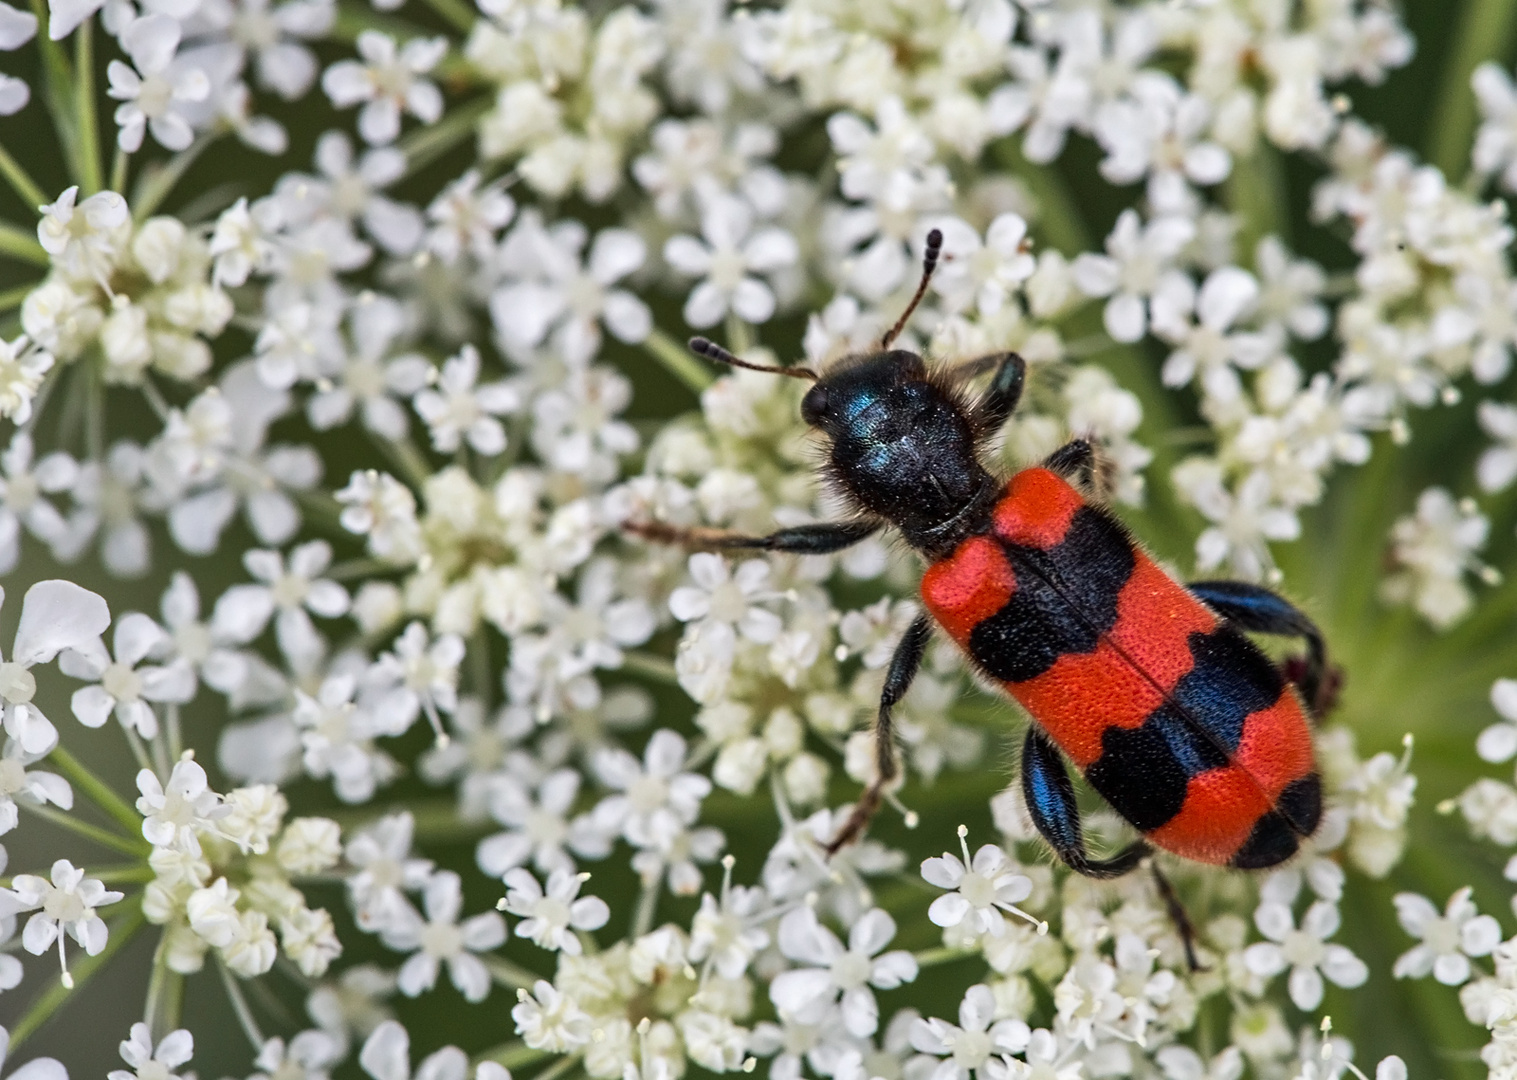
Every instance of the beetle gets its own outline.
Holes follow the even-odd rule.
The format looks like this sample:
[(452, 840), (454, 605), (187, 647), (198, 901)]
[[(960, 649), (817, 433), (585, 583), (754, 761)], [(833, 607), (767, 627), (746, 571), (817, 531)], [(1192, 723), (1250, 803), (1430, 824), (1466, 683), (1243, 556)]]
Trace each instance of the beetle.
[[(1139, 866), (1155, 847), (1203, 863), (1258, 870), (1288, 861), (1319, 824), (1323, 800), (1308, 720), (1330, 690), (1323, 634), (1299, 608), (1264, 587), (1237, 580), (1181, 583), (1164, 571), (1096, 497), (1101, 459), (1092, 441), (1076, 437), (1041, 462), (1004, 480), (984, 465), (984, 446), (1014, 411), (1023, 391), (1027, 367), (1019, 355), (1005, 351), (951, 367), (929, 367), (918, 353), (891, 347), (922, 298), (941, 255), (941, 232), (928, 234), (921, 281), (905, 312), (872, 352), (846, 358), (819, 375), (807, 368), (750, 364), (703, 337), (690, 340), (691, 350), (711, 361), (814, 381), (800, 405), (802, 418), (826, 439), (825, 477), (856, 512), (851, 519), (790, 527), (762, 536), (652, 524), (628, 526), (645, 537), (701, 547), (820, 554), (841, 551), (889, 525), (928, 563), (920, 585), (924, 610), (905, 631), (888, 666), (876, 718), (877, 774), (828, 848), (829, 855), (858, 837), (898, 773), (891, 711), (908, 691), (935, 627), (957, 642), (980, 677), (1019, 701), (1032, 717), (1022, 752), (1021, 784), (1034, 826), (1067, 866), (1094, 879), (1120, 876)], [(1087, 851), (1066, 758), (1143, 838), (1105, 859)], [(1244, 631), (1303, 638), (1306, 656), (1290, 664), (1293, 683)], [(988, 388), (973, 397), (965, 383), (988, 372)], [(1173, 891), (1159, 878), (1165, 901), (1177, 912)]]

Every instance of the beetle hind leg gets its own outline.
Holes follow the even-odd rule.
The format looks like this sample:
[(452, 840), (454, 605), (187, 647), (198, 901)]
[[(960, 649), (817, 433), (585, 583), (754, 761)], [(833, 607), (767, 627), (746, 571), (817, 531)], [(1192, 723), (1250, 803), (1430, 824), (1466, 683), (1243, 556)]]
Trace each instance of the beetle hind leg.
[(1025, 801), (1035, 826), (1063, 862), (1082, 875), (1100, 879), (1120, 877), (1136, 868), (1153, 850), (1145, 841), (1137, 841), (1108, 859), (1093, 859), (1086, 851), (1073, 785), (1057, 750), (1038, 728), (1030, 726), (1024, 746), (1022, 765), (1022, 784)]
[(1323, 635), (1314, 622), (1303, 612), (1281, 596), (1261, 586), (1241, 581), (1214, 580), (1189, 583), (1188, 588), (1203, 601), (1240, 628), (1254, 632), (1303, 638), (1306, 646), (1305, 656), (1291, 658), (1284, 666), (1285, 676), (1298, 687), (1313, 716), (1322, 717), (1335, 705), (1343, 680), (1342, 669), (1328, 663)]
[(1166, 910), (1179, 935), (1191, 971), (1200, 971), (1195, 949), (1195, 931), (1190, 919), (1171, 884), (1150, 857), (1154, 850), (1146, 841), (1136, 841), (1107, 859), (1092, 859), (1086, 850), (1072, 782), (1056, 748), (1037, 727), (1029, 727), (1024, 747), (1022, 766), (1022, 782), (1025, 801), (1035, 826), (1063, 862), (1076, 872), (1095, 879), (1109, 879), (1123, 876), (1147, 862)]

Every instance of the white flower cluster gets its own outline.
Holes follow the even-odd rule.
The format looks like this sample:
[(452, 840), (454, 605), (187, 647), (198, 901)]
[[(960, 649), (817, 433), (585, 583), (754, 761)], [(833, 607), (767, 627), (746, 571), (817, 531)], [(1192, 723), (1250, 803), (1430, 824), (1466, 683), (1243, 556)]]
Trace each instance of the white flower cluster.
[[(111, 1080), (174, 1080), (195, 1047), (179, 1020), (183, 986), (221, 979), (259, 1080), (321, 1080), (352, 1059), (375, 1080), (560, 1080), (678, 1080), (692, 1069), (842, 1080), (1339, 1079), (1354, 1048), (1310, 1015), (1372, 974), (1339, 935), (1346, 891), (1400, 863), (1417, 786), (1409, 753), (1360, 756), (1348, 726), (1316, 729), (1325, 821), (1298, 863), (1254, 880), (1167, 859), (1110, 884), (1054, 870), (1015, 790), (992, 799), (993, 840), (940, 854), (951, 811), (982, 820), (993, 787), (962, 782), (991, 763), (1011, 707), (976, 703), (961, 654), (937, 640), (894, 716), (903, 768), (882, 816), (932, 822), (915, 846), (886, 828), (829, 856), (857, 785), (877, 779), (872, 719), (896, 644), (916, 617), (914, 561), (876, 536), (837, 556), (728, 556), (647, 542), (662, 527), (761, 532), (838, 517), (799, 418), (800, 381), (742, 369), (714, 379), (675, 333), (710, 328), (745, 362), (822, 368), (876, 346), (912, 296), (929, 229), (944, 237), (939, 271), (898, 338), (942, 368), (1015, 349), (1030, 365), (1023, 404), (990, 454), (1006, 472), (1081, 436), (1101, 444), (1101, 481), (1124, 508), (1178, 504), (1199, 569), (1278, 581), (1271, 544), (1297, 539), (1334, 471), (1410, 440), (1417, 411), (1498, 392), (1517, 343), (1511, 226), (1485, 185), (1517, 192), (1517, 90), (1499, 68), (1474, 75), (1483, 120), (1462, 187), (1359, 121), (1339, 87), (1381, 80), (1411, 57), (1412, 40), (1387, 6), (1363, 0), (1304, 5), (864, 0), (653, 0), (638, 7), (521, 0), (336, 3), (326, 0), (48, 0), (41, 21), (0, 2), (0, 50), (45, 35), (38, 87), (0, 74), (0, 116), (46, 95), (74, 183), (52, 201), (2, 147), (0, 176), (39, 217), (0, 229), (0, 252), (31, 275), (0, 304), (0, 573), (90, 558), (158, 603), (155, 617), (58, 579), (31, 586), (1, 675), (0, 834), (27, 824), (102, 844), (131, 861), (91, 869), (69, 855), (0, 889), (0, 943), (57, 955), (69, 986), (68, 939), (100, 964), (145, 924), (158, 935), (145, 1005)], [(1517, 1078), (1517, 949), (1461, 889), (1443, 909), (1403, 891), (1394, 908), (1415, 944), (1393, 973), (1459, 987), (1493, 1074)], [(1381, 596), (1449, 629), (1470, 613), (1497, 504), (1459, 495), (1431, 485), (1391, 528)], [(1292, 154), (1316, 169), (1311, 215), (1345, 240), (1336, 269), (1296, 254), (1248, 196)], [(1475, 411), (1491, 440), (1470, 479), (1485, 500), (1517, 483), (1517, 404), (1488, 398)], [(1081, 144), (1122, 203), (1107, 236), (1092, 236), (1051, 166)], [(55, 700), (137, 766), (135, 795), (114, 793), (60, 735)], [(1478, 837), (1517, 845), (1517, 787), (1486, 777), (1454, 801)], [(234, 139), (273, 160), (269, 182), (189, 192), (197, 160)], [(395, 993), (479, 1017), (479, 1046), (438, 1048)], [(1479, 755), (1497, 763), (1517, 755), (1517, 684), (1500, 681)], [(102, 62), (116, 134), (108, 175), (88, 80), (54, 44), (72, 36), (74, 64)], [(264, 108), (308, 120), (309, 167)], [(1086, 824), (1097, 848), (1120, 842), (1122, 823), (1099, 811)], [(933, 966), (950, 964), (962, 996), (933, 996)], [(0, 948), (0, 992), (13, 993), (25, 968)], [(267, 1003), (300, 991), (311, 1027)], [(1385, 1057), (1376, 1080), (1404, 1080), (1405, 1066)]]

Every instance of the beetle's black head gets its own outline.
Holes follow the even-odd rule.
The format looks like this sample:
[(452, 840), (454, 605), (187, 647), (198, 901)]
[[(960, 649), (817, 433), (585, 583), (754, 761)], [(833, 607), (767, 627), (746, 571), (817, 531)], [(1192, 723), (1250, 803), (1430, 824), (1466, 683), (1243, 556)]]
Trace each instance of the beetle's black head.
[(941, 253), (942, 231), (933, 228), (926, 237), (922, 277), (902, 316), (882, 337), (880, 352), (851, 357), (820, 376), (810, 368), (765, 366), (745, 361), (704, 337), (692, 338), (689, 346), (697, 354), (728, 365), (815, 381), (800, 405), (804, 420), (830, 438), (828, 471), (838, 487), (862, 511), (892, 522), (912, 545), (933, 557), (952, 549), (975, 516), (987, 510), (987, 500), (994, 497), (994, 485), (977, 457), (978, 434), (970, 409), (948, 385), (932, 380), (921, 357), (909, 351), (889, 348), (923, 298)]
[(845, 361), (819, 378), (801, 402), (802, 418), (829, 438), (828, 471), (835, 484), (863, 510), (893, 522), (913, 546), (931, 551), (953, 541), (952, 526), (990, 491), (989, 478), (976, 452), (977, 432), (963, 403), (952, 390), (931, 380), (921, 356), (905, 350), (889, 350)]

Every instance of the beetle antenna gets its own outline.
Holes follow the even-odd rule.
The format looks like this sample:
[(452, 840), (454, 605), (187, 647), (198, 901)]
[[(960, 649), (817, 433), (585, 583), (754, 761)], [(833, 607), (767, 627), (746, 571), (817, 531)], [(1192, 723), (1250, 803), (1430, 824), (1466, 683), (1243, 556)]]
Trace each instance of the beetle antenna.
[(817, 373), (809, 368), (801, 367), (783, 367), (753, 363), (742, 360), (723, 347), (702, 336), (695, 336), (688, 341), (688, 346), (692, 352), (707, 359), (734, 367), (814, 381), (818, 378)]
[(897, 321), (884, 335), (881, 340), (881, 348), (888, 348), (904, 329), (907, 322), (924, 297), (940, 257), (943, 240), (941, 229), (934, 228), (927, 233), (923, 265), (923, 273), (916, 291), (905, 310)]

